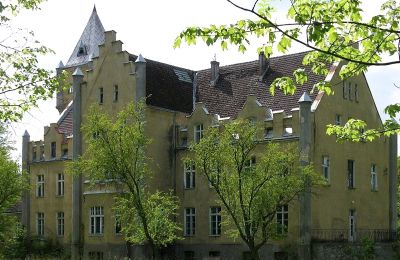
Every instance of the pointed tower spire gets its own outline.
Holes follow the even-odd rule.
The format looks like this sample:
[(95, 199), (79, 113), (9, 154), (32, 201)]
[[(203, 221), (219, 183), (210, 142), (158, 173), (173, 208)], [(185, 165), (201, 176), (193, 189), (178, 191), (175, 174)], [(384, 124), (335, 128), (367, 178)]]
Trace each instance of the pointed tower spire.
[(97, 13), (96, 6), (94, 6), (92, 13), (70, 57), (68, 61), (65, 65), (65, 67), (70, 67), (85, 64), (89, 61), (90, 56), (94, 57), (98, 56), (99, 51), (97, 46), (104, 43), (104, 28)]

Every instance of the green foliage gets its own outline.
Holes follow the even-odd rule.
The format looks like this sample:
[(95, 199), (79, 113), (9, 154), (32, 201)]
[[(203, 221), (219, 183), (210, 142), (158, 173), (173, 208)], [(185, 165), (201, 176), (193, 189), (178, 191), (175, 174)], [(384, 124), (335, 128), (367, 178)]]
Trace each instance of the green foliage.
[(37, 9), (39, 4), (44, 0), (9, 0), (0, 2), (0, 14), (1, 26), (3, 38), (1, 39), (0, 52), (0, 121), (16, 121), (21, 119), (24, 113), (32, 107), (37, 106), (39, 101), (52, 98), (55, 91), (65, 86), (65, 75), (53, 76), (53, 72), (40, 67), (38, 63), (39, 57), (48, 54), (53, 54), (54, 52), (33, 39), (34, 34), (30, 31), (14, 28), (9, 24), (10, 20), (23, 9)]
[(68, 165), (68, 172), (76, 174), (84, 173), (93, 186), (102, 183), (106, 185), (105, 181), (118, 191), (116, 199), (115, 208), (121, 214), (125, 239), (131, 242), (140, 244), (147, 243), (153, 250), (153, 258), (156, 250), (177, 239), (176, 232), (179, 228), (174, 220), (178, 206), (177, 198), (168, 193), (156, 191), (148, 186), (151, 179), (151, 174), (148, 164), (150, 159), (146, 154), (147, 147), (150, 142), (144, 131), (145, 123), (144, 102), (136, 103), (130, 103), (115, 116), (109, 116), (97, 106), (92, 106), (89, 110), (86, 122), (81, 129), (88, 144), (82, 157)]
[[(22, 232), (15, 217), (10, 211), (21, 199), (22, 192), (28, 188), (27, 176), (23, 173), (21, 173), (18, 164), (11, 159), (10, 152), (12, 148), (10, 146), (7, 138), (7, 130), (0, 124), (0, 200), (0, 258), (2, 256), (6, 258), (11, 254), (19, 254), (10, 249), (15, 245), (19, 245), (20, 238), (19, 235)], [(24, 251), (21, 248), (22, 255)]]
[[(311, 166), (305, 167), (300, 167), (299, 151), (295, 145), (290, 143), (260, 143), (256, 138), (261, 129), (250, 121), (239, 119), (219, 126), (207, 129), (205, 134), (199, 143), (191, 145), (190, 149), (195, 156), (187, 159), (188, 163), (193, 163), (199, 171), (203, 173), (217, 193), (219, 202), (224, 206), (224, 224), (228, 229), (227, 233), (235, 238), (239, 237), (248, 245), (253, 257), (258, 258), (258, 250), (271, 238), (278, 238), (276, 232), (277, 228), (274, 218), (278, 207), (287, 204), (296, 199), (298, 195), (306, 189), (306, 183), (313, 185), (320, 182), (320, 177), (314, 173)], [(252, 157), (256, 157), (256, 163), (254, 164)]]
[[(180, 47), (183, 41), (190, 45), (196, 44), (198, 38), (211, 45), (221, 42), (222, 50), (227, 50), (230, 44), (238, 47), (243, 52), (257, 38), (263, 37), (263, 46), (257, 49), (264, 52), (268, 58), (276, 51), (286, 53), (292, 46), (293, 41), (310, 50), (303, 60), (303, 64), (311, 67), (312, 74), (327, 75), (331, 64), (344, 61), (339, 74), (343, 80), (364, 72), (372, 65), (381, 66), (396, 64), (400, 63), (398, 56), (400, 51), (398, 43), (400, 32), (399, 24), (400, 14), (400, 2), (392, 0), (386, 0), (382, 5), (379, 13), (369, 18), (365, 17), (361, 7), (362, 1), (342, 0), (312, 0), (301, 0), (287, 1), (290, 6), (287, 12), (288, 22), (278, 23), (282, 20), (274, 16), (276, 9), (273, 4), (282, 4), (277, 1), (261, 0), (257, 1), (251, 1), (253, 8), (241, 6), (229, 1), (234, 6), (253, 15), (256, 19), (241, 20), (229, 25), (211, 25), (207, 27), (189, 27), (180, 33), (174, 43), (174, 48)], [(386, 122), (382, 129), (372, 129), (364, 136), (355, 137), (352, 129), (358, 127), (359, 122), (352, 121), (357, 125), (347, 128), (329, 127), (328, 132), (341, 136), (341, 141), (348, 137), (353, 141), (364, 139), (372, 140), (383, 135), (395, 134), (400, 132), (400, 126), (394, 119)], [(273, 96), (277, 88), (285, 94), (293, 94), (299, 85), (305, 84), (310, 77), (300, 68), (294, 71), (295, 82), (288, 77), (277, 78), (270, 87), (270, 91)], [(314, 88), (329, 94), (334, 94), (328, 81), (315, 84)], [(394, 104), (387, 107), (385, 111), (393, 119), (400, 113), (399, 104)], [(388, 57), (389, 61), (383, 61), (383, 57)]]

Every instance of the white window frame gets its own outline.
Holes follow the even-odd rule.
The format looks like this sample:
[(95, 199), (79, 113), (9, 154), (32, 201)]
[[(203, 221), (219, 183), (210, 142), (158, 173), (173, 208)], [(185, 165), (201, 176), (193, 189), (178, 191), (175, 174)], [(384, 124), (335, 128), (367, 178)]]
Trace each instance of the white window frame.
[(56, 187), (56, 192), (57, 196), (64, 196), (64, 190), (65, 192), (64, 185), (64, 181), (65, 177), (63, 173), (59, 173), (57, 174)]
[(329, 156), (323, 155), (322, 158), (322, 174), (325, 179), (329, 184), (330, 182), (330, 160)]
[(289, 225), (289, 209), (287, 204), (280, 206), (277, 208), (276, 215), (277, 233), (283, 235), (288, 233)]
[(244, 170), (249, 170), (256, 167), (256, 158), (255, 156), (251, 156), (250, 159), (246, 160), (244, 166)]
[(65, 216), (64, 212), (57, 212), (56, 217), (56, 228), (57, 236), (64, 236), (65, 226), (65, 221), (64, 216)]
[(42, 212), (38, 212), (36, 215), (36, 227), (37, 235), (40, 236), (44, 236), (44, 226), (45, 222), (44, 213)]
[(377, 169), (376, 164), (372, 164), (371, 167), (371, 190), (374, 191), (378, 191), (378, 180)]
[(56, 158), (57, 154), (57, 143), (55, 142), (51, 142), (50, 145), (50, 156), (52, 159)]
[(222, 221), (221, 212), (221, 207), (217, 206), (213, 207), (210, 207), (209, 212), (209, 232), (210, 236), (220, 236), (221, 234), (221, 219)]
[(195, 143), (199, 143), (200, 141), (203, 137), (204, 129), (203, 124), (198, 124), (194, 126), (194, 139)]
[(356, 210), (354, 209), (350, 209), (349, 214), (349, 241), (352, 242), (356, 240)]
[(101, 206), (95, 206), (90, 208), (90, 212), (89, 227), (90, 225), (89, 233), (92, 235), (103, 235), (104, 231), (104, 208)]
[(189, 208), (184, 208), (184, 235), (187, 236), (193, 236), (195, 235), (196, 227), (196, 209), (192, 207), (187, 207)]
[(38, 175), (37, 174), (36, 191), (36, 196), (39, 197), (44, 197), (44, 188), (45, 182), (44, 175), (42, 174)]
[(196, 173), (195, 165), (187, 164), (185, 164), (184, 167), (184, 188), (187, 189), (194, 189), (195, 187), (195, 171)]

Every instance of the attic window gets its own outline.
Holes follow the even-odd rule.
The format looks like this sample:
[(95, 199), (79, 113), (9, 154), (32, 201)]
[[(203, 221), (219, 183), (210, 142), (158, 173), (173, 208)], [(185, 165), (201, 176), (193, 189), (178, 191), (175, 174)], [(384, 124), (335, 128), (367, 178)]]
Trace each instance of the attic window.
[(77, 56), (79, 57), (82, 56), (87, 55), (87, 49), (85, 45), (81, 45), (78, 50)]
[(189, 75), (187, 71), (177, 70), (179, 69), (174, 69), (175, 74), (177, 75), (179, 80), (182, 81), (190, 83), (192, 83), (192, 80)]

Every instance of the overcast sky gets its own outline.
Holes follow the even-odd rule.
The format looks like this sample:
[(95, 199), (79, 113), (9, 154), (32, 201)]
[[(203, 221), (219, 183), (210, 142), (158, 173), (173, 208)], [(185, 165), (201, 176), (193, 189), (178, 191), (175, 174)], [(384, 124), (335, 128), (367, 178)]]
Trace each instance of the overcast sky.
[[(19, 26), (35, 31), (35, 38), (45, 45), (53, 49), (57, 54), (41, 58), (41, 63), (45, 68), (53, 69), (57, 66), (60, 60), (66, 63), (76, 44), (91, 14), (94, 5), (96, 5), (97, 12), (106, 30), (113, 30), (117, 32), (117, 38), (124, 43), (123, 48), (133, 54), (141, 54), (147, 58), (195, 70), (208, 68), (211, 61), (215, 55), (221, 66), (239, 62), (248, 61), (257, 59), (257, 44), (252, 45), (245, 54), (238, 53), (234, 46), (227, 51), (222, 52), (218, 46), (208, 47), (200, 43), (198, 45), (189, 47), (183, 44), (181, 48), (174, 50), (172, 46), (175, 38), (185, 27), (194, 25), (205, 26), (211, 24), (221, 24), (232, 23), (239, 19), (253, 17), (235, 8), (225, 0), (133, 0), (129, 1), (123, 0), (70, 0), (66, 1), (56, 0), (48, 0), (39, 11), (26, 11), (20, 14), (14, 22)], [(395, 88), (394, 84), (400, 85), (399, 75), (400, 71), (400, 65), (395, 65), (388, 67), (372, 67), (366, 75), (382, 119), (386, 119), (383, 110), (385, 106), (391, 103), (400, 102), (400, 89)], [(12, 134), (16, 142), (16, 147), (20, 150), (22, 134), (26, 128), (29, 132), (32, 140), (38, 140), (43, 138), (43, 127), (57, 121), (59, 115), (55, 107), (55, 99), (44, 103), (40, 108), (32, 110), (29, 115), (25, 116), (22, 122), (13, 125)], [(370, 12), (379, 10), (379, 1), (363, 1), (369, 4), (363, 8)], [(238, 0), (237, 3), (250, 6), (251, 2), (243, 0)], [(277, 13), (278, 20), (284, 19), (283, 13)], [(296, 47), (292, 52), (305, 50)]]

